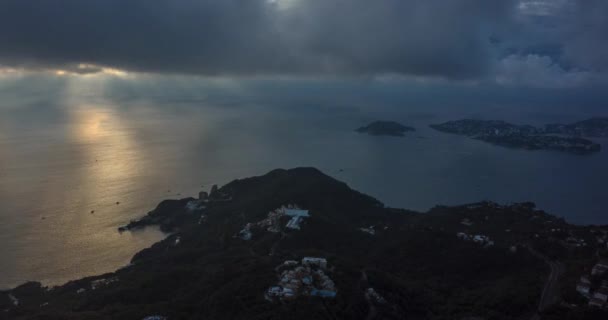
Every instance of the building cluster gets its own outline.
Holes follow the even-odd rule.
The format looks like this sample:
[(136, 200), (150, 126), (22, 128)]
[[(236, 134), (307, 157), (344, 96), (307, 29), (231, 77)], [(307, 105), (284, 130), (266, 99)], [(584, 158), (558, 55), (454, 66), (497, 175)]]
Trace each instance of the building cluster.
[[(580, 294), (589, 299), (589, 306), (604, 308), (608, 307), (608, 280), (603, 280), (599, 286), (593, 284), (591, 278), (587, 275), (581, 277), (576, 287), (576, 289)], [(594, 265), (591, 272), (591, 276), (598, 277), (605, 275), (608, 271), (608, 260), (603, 260)]]
[(19, 306), (19, 302), (20, 303), (17, 297), (11, 293), (9, 293), (8, 296), (11, 301), (11, 303), (15, 306)]
[(591, 274), (594, 275), (602, 275), (608, 272), (608, 259), (603, 259), (605, 260), (602, 260), (593, 266)]
[(289, 204), (291, 205), (284, 206), (269, 212), (266, 218), (260, 221), (253, 223), (247, 223), (237, 236), (244, 240), (250, 240), (253, 234), (252, 229), (257, 227), (264, 229), (270, 232), (276, 233), (281, 231), (281, 219), (284, 217), (290, 217), (290, 219), (285, 226), (287, 229), (300, 230), (302, 221), (309, 216), (308, 210), (301, 209), (295, 205)]
[(374, 226), (371, 226), (367, 227), (363, 227), (358, 229), (361, 231), (367, 233), (371, 235), (375, 235), (376, 233), (375, 228)]
[(193, 212), (199, 211), (205, 209), (207, 203), (214, 201), (228, 201), (232, 199), (229, 195), (222, 193), (218, 191), (217, 185), (214, 185), (211, 190), (211, 194), (204, 191), (199, 192), (199, 198), (189, 201), (186, 205), (186, 210)]
[(213, 185), (209, 193), (205, 191), (200, 191), (198, 195), (198, 199), (190, 200), (186, 205), (186, 209), (191, 212), (198, 211), (205, 209), (206, 205), (211, 202), (220, 202), (231, 201), (232, 199), (231, 195), (227, 193), (220, 191), (217, 185)]
[(334, 298), (337, 292), (336, 287), (334, 282), (327, 273), (327, 260), (323, 258), (309, 257), (304, 257), (300, 263), (294, 260), (288, 260), (276, 268), (277, 273), (279, 280), (276, 286), (272, 286), (267, 290), (265, 295), (267, 299), (273, 301), (274, 299), (287, 300), (294, 299), (300, 296), (316, 296), (328, 298)]
[(566, 241), (567, 245), (573, 247), (583, 247), (587, 246), (587, 244), (585, 240), (580, 238), (577, 238), (573, 236), (568, 236), (570, 237), (567, 237), (565, 241)]
[(470, 235), (463, 232), (456, 233), (458, 238), (465, 241), (471, 241), (475, 243), (477, 243), (483, 246), (484, 247), (489, 247), (494, 245), (494, 241), (490, 240), (491, 239), (487, 236), (483, 235)]
[[(189, 201), (186, 205), (186, 210), (190, 212), (200, 212), (206, 209), (206, 205), (212, 200), (207, 192), (203, 191), (199, 192), (199, 198), (194, 200)], [(205, 222), (206, 222), (207, 218), (206, 214), (202, 213), (198, 221), (199, 226)]]
[(190, 212), (194, 212), (199, 211), (205, 209), (205, 204), (206, 202), (200, 199), (196, 200), (193, 200), (189, 201), (186, 205), (186, 209)]
[(112, 283), (117, 282), (119, 281), (118, 277), (109, 277), (111, 278), (96, 279), (98, 280), (91, 281), (91, 289), (93, 290), (97, 290), (95, 289), (100, 288), (108, 285)]
[(247, 223), (244, 227), (244, 228), (239, 231), (238, 236), (240, 238), (243, 240), (247, 240), (245, 241), (251, 240), (253, 234), (251, 229), (253, 225), (252, 223)]

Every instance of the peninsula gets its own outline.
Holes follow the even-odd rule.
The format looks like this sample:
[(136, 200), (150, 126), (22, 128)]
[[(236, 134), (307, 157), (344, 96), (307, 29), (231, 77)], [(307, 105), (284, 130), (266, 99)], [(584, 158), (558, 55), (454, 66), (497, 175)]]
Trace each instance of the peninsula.
[(171, 232), (167, 238), (136, 254), (129, 265), (115, 272), (72, 281), (60, 286), (48, 287), (34, 281), (0, 293), (0, 319), (288, 319), (565, 319), (603, 319), (607, 317), (605, 291), (608, 287), (607, 241), (608, 227), (572, 225), (535, 207), (532, 203), (501, 205), (489, 201), (458, 206), (438, 206), (424, 213), (386, 207), (376, 199), (361, 193), (313, 168), (297, 168), (288, 170), (278, 169), (261, 176), (236, 180), (199, 197), (165, 201), (141, 219), (124, 228), (123, 232), (156, 224)]
[(405, 126), (397, 122), (391, 121), (376, 121), (371, 123), (366, 126), (360, 127), (354, 131), (361, 133), (366, 133), (370, 135), (378, 136), (382, 135), (389, 136), (397, 136), (401, 137), (405, 135), (406, 132), (412, 132), (416, 129), (412, 127)]
[(550, 129), (537, 128), (529, 125), (517, 125), (498, 120), (485, 120), (463, 119), (464, 120), (450, 121), (440, 124), (434, 124), (429, 126), (439, 131), (466, 136), (500, 146), (532, 150), (553, 150), (567, 152), (577, 154), (588, 154), (599, 152), (601, 148), (600, 145), (589, 140), (578, 136), (567, 136), (555, 135), (556, 133), (563, 134), (569, 132), (569, 127), (559, 127), (556, 125), (550, 125), (546, 127)]

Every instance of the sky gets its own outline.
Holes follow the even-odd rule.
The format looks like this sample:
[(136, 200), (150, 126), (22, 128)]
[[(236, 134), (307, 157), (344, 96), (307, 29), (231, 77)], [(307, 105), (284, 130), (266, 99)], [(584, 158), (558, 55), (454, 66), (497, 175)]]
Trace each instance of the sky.
[(422, 83), (452, 83), (462, 85), (488, 85), (539, 88), (596, 88), (607, 84), (608, 60), (608, 1), (602, 0), (308, 0), (62, 0), (47, 1), (27, 0), (0, 0), (0, 76), (35, 72), (50, 73), (60, 76), (102, 74), (120, 77), (128, 74), (143, 75), (187, 75), (217, 78), (356, 78), (390, 80), (406, 79)]

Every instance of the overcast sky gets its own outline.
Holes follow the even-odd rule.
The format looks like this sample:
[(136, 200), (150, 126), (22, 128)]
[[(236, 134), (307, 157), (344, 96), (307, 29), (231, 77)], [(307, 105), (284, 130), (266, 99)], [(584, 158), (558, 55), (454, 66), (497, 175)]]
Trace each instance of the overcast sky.
[(156, 74), (186, 74), (231, 77), (271, 76), (307, 77), (314, 76), (349, 77), (388, 77), (473, 83), (478, 82), (537, 87), (563, 87), (594, 86), (605, 83), (608, 70), (608, 0), (251, 0), (0, 0), (0, 72), (19, 70), (36, 71), (63, 71), (82, 74), (99, 72), (105, 68)]

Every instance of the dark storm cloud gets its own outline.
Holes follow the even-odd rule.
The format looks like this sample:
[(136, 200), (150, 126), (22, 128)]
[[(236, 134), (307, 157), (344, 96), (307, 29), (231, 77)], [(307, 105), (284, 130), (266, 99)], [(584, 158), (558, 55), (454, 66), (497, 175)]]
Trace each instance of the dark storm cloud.
[(563, 12), (566, 26), (568, 27), (564, 33), (564, 53), (566, 58), (570, 60), (574, 64), (590, 70), (604, 72), (608, 71), (608, 1), (602, 0), (580, 0), (572, 3), (572, 6)]
[(260, 1), (242, 0), (201, 1), (187, 0), (161, 0), (157, 1), (137, 0), (59, 0), (53, 1), (7, 0), (0, 3), (0, 52), (2, 62), (11, 65), (24, 65), (28, 67), (54, 67), (82, 63), (96, 64), (141, 71), (158, 71), (215, 73), (225, 71), (238, 73), (252, 72), (266, 68), (272, 68), (276, 37), (272, 24), (271, 9)]
[[(0, 0), (0, 65), (33, 69), (63, 69), (77, 73), (97, 72), (101, 66), (144, 72), (214, 75), (367, 75), (390, 74), (475, 79), (502, 79), (505, 83), (527, 79), (526, 70), (534, 70), (535, 79), (563, 77), (565, 82), (586, 80), (591, 73), (602, 73), (608, 68), (607, 19), (608, 2), (601, 0), (372, 0), (61, 0), (47, 1), (25, 0)], [(563, 83), (560, 79), (551, 83)]]
[(457, 77), (470, 77), (484, 72), (492, 58), (488, 39), (495, 29), (509, 19), (514, 2), (506, 0), (493, 1), (479, 0), (446, 1), (432, 0), (283, 0), (282, 4), (267, 0), (88, 0), (64, 0), (46, 1), (24, 0), (2, 0), (0, 4), (0, 64), (33, 68), (74, 68), (74, 64), (85, 63), (139, 71), (213, 74), (365, 74), (392, 73)]
[(339, 72), (376, 73), (395, 73), (421, 75), (434, 75), (454, 77), (468, 77), (481, 74), (486, 70), (493, 56), (490, 44), (490, 37), (501, 29), (510, 19), (513, 13), (514, 1), (480, 1), (474, 0), (452, 1), (426, 0), (401, 1), (393, 0), (372, 1), (366, 0), (307, 0), (297, 1), (287, 18), (289, 29), (300, 31), (290, 36), (296, 39), (294, 47), (306, 57), (311, 57), (313, 66), (325, 63), (326, 67)]

